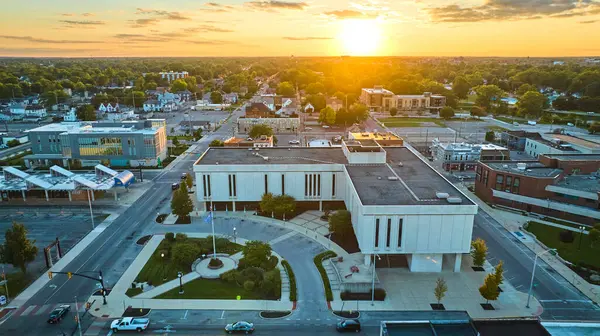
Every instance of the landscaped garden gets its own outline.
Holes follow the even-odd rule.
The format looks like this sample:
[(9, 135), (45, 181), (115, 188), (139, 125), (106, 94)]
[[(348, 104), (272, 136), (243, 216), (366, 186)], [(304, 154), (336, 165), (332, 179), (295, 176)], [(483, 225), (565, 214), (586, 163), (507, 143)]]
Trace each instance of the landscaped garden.
[[(182, 272), (185, 274), (191, 272), (194, 261), (203, 255), (209, 255), (213, 253), (213, 244), (211, 236), (204, 238), (190, 238), (183, 234), (179, 233), (175, 235), (172, 233), (167, 233), (164, 240), (160, 244), (136, 278), (136, 282), (145, 282), (153, 286), (157, 286), (177, 278), (177, 273)], [(217, 253), (234, 254), (242, 250), (242, 246), (232, 242), (225, 238), (216, 238), (215, 242)]]

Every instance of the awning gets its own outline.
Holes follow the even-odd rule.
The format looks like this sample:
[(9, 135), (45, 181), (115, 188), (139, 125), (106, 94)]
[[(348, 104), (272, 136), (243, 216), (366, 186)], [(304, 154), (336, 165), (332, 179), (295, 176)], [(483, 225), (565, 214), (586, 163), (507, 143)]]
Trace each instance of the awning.
[(134, 174), (127, 170), (120, 173), (116, 176), (114, 177), (115, 185), (119, 186), (123, 186), (127, 187), (128, 186), (135, 181), (135, 179)]

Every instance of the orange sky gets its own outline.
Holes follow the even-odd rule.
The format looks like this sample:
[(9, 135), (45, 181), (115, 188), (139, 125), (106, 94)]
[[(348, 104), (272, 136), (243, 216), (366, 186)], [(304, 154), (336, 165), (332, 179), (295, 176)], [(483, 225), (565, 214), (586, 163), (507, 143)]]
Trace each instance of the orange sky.
[(342, 1), (338, 0), (289, 1), (269, 0), (234, 0), (207, 2), (192, 0), (180, 0), (175, 7), (165, 0), (146, 1), (134, 0), (73, 1), (69, 0), (4, 0), (0, 18), (0, 56), (281, 56), (373, 55), (420, 56), (600, 56), (600, 0), (560, 0), (549, 6), (547, 0), (473, 0), (452, 2), (443, 0)]

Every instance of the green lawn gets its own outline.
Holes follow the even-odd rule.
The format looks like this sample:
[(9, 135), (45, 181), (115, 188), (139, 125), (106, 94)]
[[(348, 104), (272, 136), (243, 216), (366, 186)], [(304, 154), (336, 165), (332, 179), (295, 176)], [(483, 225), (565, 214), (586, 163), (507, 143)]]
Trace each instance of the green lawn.
[(495, 116), (494, 118), (501, 121), (512, 124), (514, 121), (521, 123), (526, 122), (527, 120), (519, 118), (506, 117), (502, 116)]
[(503, 132), (509, 130), (505, 128), (504, 127), (496, 126), (488, 126), (487, 129), (491, 131), (499, 132)]
[[(136, 278), (136, 282), (150, 282), (153, 286), (157, 286), (169, 281), (177, 278), (177, 273), (180, 271), (185, 274), (191, 272), (191, 265), (177, 265), (171, 261), (169, 257), (171, 248), (173, 244), (165, 239), (160, 244)], [(234, 254), (241, 251), (242, 246), (228, 241), (222, 237), (217, 239), (224, 243), (217, 243), (217, 252), (220, 253)], [(196, 243), (203, 246), (202, 250), (208, 250), (212, 251), (212, 242), (205, 239), (197, 238), (188, 238), (187, 242)], [(165, 258), (161, 257), (161, 253), (165, 253)]]
[[(37, 275), (31, 274), (23, 275), (23, 273), (19, 271), (14, 272), (6, 274), (8, 282), (7, 284), (8, 290), (9, 298), (15, 298), (22, 291), (30, 285), (33, 281), (37, 279)], [(0, 288), (0, 295), (6, 295), (5, 285), (1, 285)]]
[(580, 236), (579, 233), (575, 233), (575, 240), (571, 243), (564, 243), (559, 240), (559, 234), (562, 230), (562, 229), (542, 224), (534, 221), (530, 221), (527, 227), (528, 231), (536, 235), (537, 239), (550, 248), (555, 248), (558, 250), (558, 254), (564, 259), (574, 263), (583, 262), (600, 268), (600, 259), (598, 256), (600, 253), (600, 246), (590, 247), (590, 243), (588, 235), (582, 235), (581, 250), (578, 250)]
[(216, 279), (204, 279), (200, 278), (184, 284), (184, 294), (179, 295), (179, 287), (173, 289), (154, 298), (157, 299), (226, 299), (235, 300), (238, 295), (241, 296), (241, 300), (260, 300), (264, 299), (260, 294), (254, 291), (247, 291), (243, 288), (233, 283), (229, 283)]
[(136, 288), (129, 288), (126, 292), (125, 294), (129, 297), (133, 297), (142, 293), (144, 291), (140, 288), (138, 287)]
[(422, 123), (426, 122), (433, 123), (441, 127), (446, 127), (442, 119), (434, 118), (419, 118), (397, 117), (392, 117), (388, 118), (382, 118), (378, 120), (388, 127), (423, 127)]

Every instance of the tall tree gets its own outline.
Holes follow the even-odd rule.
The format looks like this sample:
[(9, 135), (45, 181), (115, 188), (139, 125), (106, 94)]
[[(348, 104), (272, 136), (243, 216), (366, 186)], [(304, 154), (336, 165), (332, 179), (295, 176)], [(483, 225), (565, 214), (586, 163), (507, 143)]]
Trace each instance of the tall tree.
[(210, 96), (212, 104), (221, 104), (223, 101), (222, 94), (218, 91), (212, 91)]
[(445, 106), (440, 110), (439, 115), (440, 117), (447, 120), (450, 119), (455, 116), (455, 113), (453, 108), (449, 106)]
[(182, 79), (176, 79), (178, 80), (174, 80), (171, 85), (171, 92), (177, 92), (186, 90), (188, 88), (188, 84)]
[(501, 285), (502, 284), (504, 279), (503, 276), (504, 271), (503, 266), (503, 261), (501, 260), (496, 266), (493, 274), (494, 276), (494, 280), (497, 284), (497, 286)]
[(397, 115), (398, 111), (399, 110), (395, 107), (392, 107), (392, 109), (391, 107), (389, 111), (390, 115), (390, 116), (394, 116)]
[(542, 94), (536, 91), (528, 91), (521, 97), (517, 103), (517, 110), (519, 115), (524, 116), (529, 116), (538, 117), (541, 115), (544, 108), (547, 104), (547, 98)]
[(274, 135), (273, 131), (271, 127), (265, 124), (257, 124), (253, 126), (249, 132), (249, 136), (252, 138), (260, 138), (260, 136), (264, 135), (268, 137)]
[(336, 119), (336, 111), (332, 108), (328, 106), (326, 107), (320, 111), (318, 121), (325, 124), (330, 125), (334, 124)]
[(485, 277), (483, 285), (479, 288), (479, 291), (481, 295), (486, 301), (488, 304), (490, 300), (496, 300), (498, 297), (500, 293), (498, 290), (498, 285), (496, 281), (496, 279), (493, 273), (490, 273)]
[(527, 92), (531, 91), (538, 92), (537, 87), (531, 84), (526, 83), (524, 84), (523, 84), (518, 88), (516, 92), (518, 96), (522, 96), (523, 95)]
[(353, 229), (351, 221), (351, 213), (346, 210), (338, 210), (329, 217), (329, 231), (334, 233), (335, 236), (339, 238), (340, 241), (347, 241), (351, 238), (353, 233)]
[(476, 102), (477, 105), (489, 111), (493, 103), (499, 101), (504, 96), (505, 92), (496, 85), (480, 85), (473, 88), (477, 95)]
[(272, 249), (270, 244), (256, 240), (246, 242), (245, 246), (242, 247), (243, 258), (245, 266), (259, 267), (263, 265), (269, 261), (271, 257), (272, 253)]
[(486, 244), (484, 240), (480, 238), (477, 238), (476, 240), (471, 243), (471, 255), (473, 259), (473, 264), (478, 267), (482, 267), (484, 263), (487, 255), (487, 248)]
[(466, 99), (471, 88), (471, 86), (469, 82), (462, 76), (459, 76), (454, 79), (452, 86), (452, 90), (458, 98), (462, 99)]
[(24, 275), (26, 273), (28, 263), (34, 261), (39, 248), (35, 246), (35, 240), (29, 240), (26, 236), (28, 231), (24, 225), (13, 221), (12, 227), (6, 230), (5, 235), (5, 241), (3, 245), (0, 245), (0, 259), (2, 263), (10, 264), (21, 269)]
[(191, 174), (187, 173), (186, 175), (185, 182), (188, 188), (192, 188), (193, 186), (193, 179)]
[(287, 96), (285, 97), (294, 96), (295, 94), (295, 89), (292, 83), (288, 82), (282, 82), (278, 84), (276, 91), (278, 95)]
[(85, 104), (87, 105), (82, 105), (77, 108), (76, 113), (78, 119), (84, 121), (95, 121), (96, 119), (96, 114), (94, 106), (89, 104)]
[(189, 196), (186, 184), (181, 182), (180, 188), (175, 191), (172, 198), (171, 203), (172, 213), (180, 217), (188, 217), (193, 210), (193, 203)]

